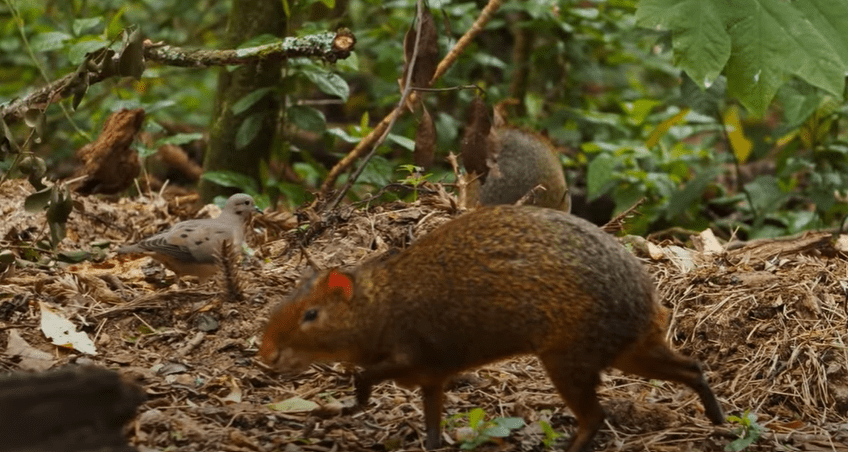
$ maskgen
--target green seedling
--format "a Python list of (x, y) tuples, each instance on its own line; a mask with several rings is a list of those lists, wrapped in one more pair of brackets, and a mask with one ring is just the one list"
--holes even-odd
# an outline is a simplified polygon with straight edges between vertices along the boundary
[(449, 418), (446, 422), (450, 427), (456, 427), (459, 422), (467, 423), (467, 427), (461, 427), (457, 428), (457, 438), (460, 443), (460, 450), (472, 450), (481, 444), (492, 441), (496, 438), (500, 438), (507, 437), (511, 431), (523, 427), (524, 423), (523, 419), (516, 417), (500, 417), (487, 421), (485, 419), (485, 411), (480, 408), (474, 408), (470, 412), (457, 414)]
[(765, 428), (761, 425), (757, 423), (757, 415), (746, 410), (742, 417), (735, 416), (731, 415), (726, 418), (729, 422), (737, 425), (736, 430), (739, 437), (724, 447), (726, 452), (738, 452), (744, 450), (759, 439)]

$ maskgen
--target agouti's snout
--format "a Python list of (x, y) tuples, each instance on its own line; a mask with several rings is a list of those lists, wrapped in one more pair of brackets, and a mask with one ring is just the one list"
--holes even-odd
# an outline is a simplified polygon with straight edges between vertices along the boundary
[(610, 236), (588, 222), (559, 211), (529, 206), (494, 206), (466, 214), (434, 230), (406, 250), (388, 258), (367, 263), (352, 271), (328, 269), (305, 280), (271, 315), (260, 352), (264, 359), (282, 369), (290, 370), (314, 361), (346, 361), (364, 367), (356, 382), (357, 400), (366, 404), (372, 385), (387, 379), (422, 387), (428, 448), (439, 447), (444, 381), (458, 372), (518, 354), (537, 354), (559, 393), (578, 419), (578, 427), (568, 451), (575, 452), (587, 449), (605, 417), (595, 391), (602, 370), (611, 366), (648, 378), (676, 381), (691, 387), (699, 395), (708, 418), (718, 425), (725, 419), (698, 362), (672, 351), (665, 340), (666, 312), (655, 300), (653, 283), (639, 261)]

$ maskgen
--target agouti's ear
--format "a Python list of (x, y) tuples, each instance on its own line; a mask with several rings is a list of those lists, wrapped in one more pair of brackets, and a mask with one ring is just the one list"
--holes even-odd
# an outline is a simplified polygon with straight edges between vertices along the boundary
[(353, 294), (353, 283), (349, 275), (343, 273), (335, 269), (330, 271), (327, 279), (328, 289), (331, 291), (339, 287), (343, 292), (345, 301), (350, 301)]

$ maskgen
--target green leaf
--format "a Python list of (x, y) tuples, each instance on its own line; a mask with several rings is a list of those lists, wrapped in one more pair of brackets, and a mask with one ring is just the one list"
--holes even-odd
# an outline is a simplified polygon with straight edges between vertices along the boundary
[(794, 129), (799, 126), (809, 118), (816, 110), (820, 104), (822, 99), (822, 93), (809, 85), (802, 82), (789, 83), (781, 87), (776, 96), (776, 100), (780, 103), (783, 112), (784, 126), (788, 129)]
[[(838, 53), (831, 44), (807, 18), (803, 16), (799, 17), (799, 10), (793, 7), (793, 3), (771, 0), (760, 0), (763, 8), (773, 21), (778, 33), (786, 36), (789, 40), (789, 47), (783, 50), (783, 54), (786, 59), (786, 70), (811, 84), (827, 91), (836, 96), (842, 96), (845, 81), (845, 75), (848, 70), (848, 61), (842, 61)], [(837, 37), (837, 42), (844, 42), (848, 27), (842, 23), (843, 34)], [(843, 4), (836, 8), (844, 13), (846, 9), (844, 2), (830, 2), (826, 10), (830, 13), (830, 3)]]
[(288, 413), (297, 412), (306, 412), (316, 410), (319, 406), (317, 403), (305, 400), (299, 397), (293, 397), (282, 401), (267, 405), (270, 410)]
[(93, 17), (91, 18), (85, 18), (75, 19), (73, 23), (72, 28), (74, 35), (79, 36), (85, 32), (93, 28), (98, 26), (103, 23), (103, 17)]
[(103, 48), (109, 45), (109, 41), (106, 40), (99, 36), (97, 37), (86, 37), (82, 40), (71, 46), (68, 52), (68, 58), (73, 65), (79, 65), (84, 59), (86, 54)]
[(627, 121), (634, 125), (639, 125), (643, 124), (648, 116), (656, 106), (657, 106), (663, 103), (658, 100), (652, 99), (636, 99), (638, 100), (621, 102), (620, 105), (622, 109), (627, 115)]
[(203, 133), (179, 133), (159, 140), (154, 144), (154, 148), (157, 148), (163, 145), (168, 144), (179, 146), (190, 143), (194, 141), (199, 140), (203, 138)]
[(683, 69), (702, 88), (709, 87), (718, 77), (730, 57), (731, 51), (731, 39), (726, 31), (721, 12), (724, 6), (720, 1), (686, 0), (643, 0), (639, 2), (636, 16), (638, 25), (648, 27), (657, 27), (671, 31), (674, 50), (674, 63)]
[(342, 129), (340, 128), (334, 128), (327, 130), (328, 134), (336, 137), (348, 143), (358, 143), (361, 139), (361, 137), (352, 136)]
[(307, 78), (317, 86), (319, 90), (327, 94), (336, 96), (347, 102), (350, 92), (349, 87), (346, 81), (338, 75), (321, 68), (316, 68), (313, 70), (304, 71)]
[(316, 168), (317, 164), (313, 164), (306, 162), (294, 162), (292, 167), (296, 174), (308, 185), (317, 185), (321, 177), (321, 172)]
[(241, 124), (236, 134), (235, 141), (236, 149), (238, 150), (242, 149), (250, 143), (258, 134), (262, 127), (262, 123), (265, 115), (261, 113), (255, 113), (255, 114), (248, 116)]
[(65, 223), (59, 223), (49, 222), (48, 224), (50, 232), (50, 241), (51, 247), (55, 249), (58, 245), (66, 236), (66, 227)]
[(700, 200), (704, 192), (709, 185), (722, 170), (718, 167), (709, 167), (689, 181), (682, 190), (676, 191), (670, 196), (668, 208), (666, 211), (666, 219), (671, 220), (683, 213), (690, 207)]
[(304, 106), (293, 106), (288, 109), (288, 115), (289, 121), (299, 128), (319, 133), (323, 133), (326, 128), (326, 120), (323, 113), (315, 108)]
[(56, 50), (64, 48), (65, 42), (73, 37), (63, 32), (46, 32), (44, 33), (39, 33), (32, 38), (30, 42), (31, 47), (34, 52), (44, 52)]
[(848, 6), (843, 2), (833, 2), (826, 0), (807, 0), (792, 2), (777, 0), (641, 0), (637, 12), (637, 24), (648, 27), (656, 27), (671, 31), (675, 54), (675, 63), (685, 70), (700, 87), (708, 87), (726, 64), (729, 94), (739, 99), (743, 105), (756, 115), (763, 115), (779, 87), (789, 75), (794, 75), (835, 95), (841, 95), (848, 69), (848, 46), (844, 37), (847, 32)]
[(124, 5), (112, 16), (106, 29), (106, 36), (116, 36), (123, 30), (122, 18), (129, 5)]
[(803, 13), (804, 17), (808, 19), (812, 25), (836, 51), (844, 67), (848, 66), (848, 41), (846, 37), (848, 33), (848, 2), (828, 0), (795, 0), (791, 3)]
[(34, 193), (26, 197), (24, 203), (24, 208), (27, 212), (34, 213), (39, 212), (46, 208), (50, 201), (52, 193), (52, 186)]
[(722, 76), (718, 77), (715, 81), (708, 89), (704, 90), (697, 84), (688, 75), (684, 74), (680, 88), (681, 92), (680, 99), (682, 103), (690, 108), (694, 111), (714, 118), (718, 118), (720, 112), (723, 108), (727, 86), (726, 78)]
[(415, 147), (415, 141), (403, 136), (389, 133), (387, 139), (410, 151), (413, 151)]
[(590, 202), (605, 193), (606, 187), (614, 181), (614, 171), (616, 167), (616, 161), (611, 155), (603, 153), (596, 156), (589, 164), (587, 170), (587, 191)]
[(471, 428), (476, 430), (478, 426), (485, 416), (484, 410), (480, 408), (473, 408), (468, 414), (468, 421)]
[(67, 188), (59, 188), (54, 185), (51, 195), (50, 203), (46, 215), (48, 222), (60, 224), (64, 226), (73, 209), (73, 201)]
[(504, 426), (498, 425), (492, 425), (481, 432), (481, 436), (493, 437), (497, 437), (501, 438), (509, 436), (510, 430)]
[(232, 111), (234, 115), (238, 115), (247, 110), (273, 89), (269, 87), (262, 87), (264, 88), (259, 88), (247, 94), (233, 104)]
[(13, 251), (7, 249), (3, 249), (5, 250), (0, 251), (0, 264), (10, 264), (14, 262), (16, 258), (16, 256)]
[(788, 74), (794, 74), (814, 85), (834, 93), (841, 93), (841, 88), (844, 83), (844, 69), (840, 67), (838, 57), (834, 50), (812, 26), (790, 3), (776, 0), (739, 0), (726, 7), (726, 23), (731, 24), (729, 31), (732, 41), (732, 52), (726, 72), (728, 80), (728, 94), (737, 97), (743, 105), (757, 115), (763, 114)]
[(690, 111), (688, 108), (682, 110), (658, 124), (651, 133), (646, 141), (645, 145), (648, 149), (656, 146), (663, 136), (665, 136), (672, 127), (683, 121)]
[(238, 188), (251, 195), (259, 192), (259, 188), (258, 184), (254, 179), (242, 174), (231, 171), (222, 170), (220, 171), (212, 171), (206, 172), (201, 175), (201, 178), (225, 187)]
[(286, 198), (291, 208), (293, 209), (297, 206), (301, 206), (302, 205), (311, 199), (311, 194), (305, 190), (302, 185), (288, 182), (281, 182), (276, 185), (276, 187)]
[(73, 251), (61, 251), (56, 255), (61, 261), (65, 262), (74, 263), (78, 263), (90, 258), (92, 255), (91, 253), (81, 250), (75, 250)]
[(757, 215), (761, 217), (765, 214), (772, 212), (778, 208), (787, 198), (787, 194), (782, 191), (776, 178), (772, 176), (759, 176), (754, 181), (749, 183), (744, 186), (745, 190), (751, 197), (753, 205), (757, 212)]
[(523, 418), (519, 417), (501, 417), (503, 418), (498, 418), (493, 421), (511, 430), (522, 428), (525, 424)]

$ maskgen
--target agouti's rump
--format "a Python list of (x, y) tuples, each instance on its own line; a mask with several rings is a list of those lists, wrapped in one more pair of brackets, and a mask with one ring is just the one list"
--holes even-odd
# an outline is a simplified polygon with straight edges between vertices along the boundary
[(534, 354), (540, 358), (556, 388), (579, 421), (569, 452), (587, 450), (604, 417), (595, 392), (602, 370), (611, 366), (649, 378), (671, 380), (686, 384), (699, 394), (709, 419), (717, 424), (723, 422), (723, 412), (705, 380), (698, 362), (672, 351), (665, 342), (666, 311), (655, 301), (653, 283), (638, 261), (610, 236), (588, 222), (559, 211), (528, 206), (494, 206), (466, 214), (434, 230), (406, 250), (388, 258), (367, 263), (351, 271), (328, 269), (308, 278), (271, 315), (260, 350), (263, 359), (284, 371), (300, 370), (314, 361), (348, 361), (364, 368), (356, 380), (358, 402), (366, 404), (372, 385), (388, 379), (423, 388), (428, 448), (439, 447), (444, 382), (457, 372), (515, 355)]

